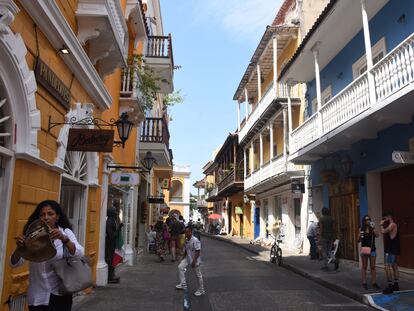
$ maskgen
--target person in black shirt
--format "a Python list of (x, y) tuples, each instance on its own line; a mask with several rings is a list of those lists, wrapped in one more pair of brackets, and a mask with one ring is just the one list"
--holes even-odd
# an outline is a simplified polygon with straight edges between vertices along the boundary
[(376, 251), (375, 240), (379, 235), (375, 228), (375, 224), (371, 220), (370, 216), (366, 215), (362, 219), (359, 237), (359, 241), (361, 242), (361, 248), (370, 248), (370, 254), (364, 254), (361, 251), (361, 261), (362, 265), (361, 269), (362, 287), (367, 290), (368, 289), (367, 282), (367, 274), (368, 260), (370, 264), (371, 277), (372, 287), (378, 290), (380, 289), (376, 282)]
[(399, 273), (397, 262), (397, 256), (400, 255), (400, 241), (399, 230), (397, 225), (394, 221), (392, 212), (383, 212), (383, 219), (380, 224), (381, 232), (384, 236), (385, 265), (385, 269), (387, 277), (388, 283), (388, 287), (382, 292), (385, 294), (389, 294), (400, 290), (398, 285)]

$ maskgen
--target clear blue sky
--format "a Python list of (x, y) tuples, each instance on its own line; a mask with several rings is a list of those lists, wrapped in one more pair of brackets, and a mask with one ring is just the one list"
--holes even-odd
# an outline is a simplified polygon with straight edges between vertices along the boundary
[[(237, 127), (237, 103), (232, 98), (256, 47), (267, 25), (271, 24), (282, 0), (161, 0), (164, 31), (172, 34), (174, 59), (175, 64), (183, 67), (175, 72), (174, 81), (175, 90), (180, 90), (185, 97), (185, 102), (171, 109), (172, 120), (170, 124), (171, 144), (174, 155), (174, 164), (190, 164), (192, 173), (191, 178), (191, 184), (203, 177), (202, 168), (212, 157), (213, 151), (223, 143), (229, 132), (235, 131)], [(242, 117), (245, 112), (242, 108)], [(195, 193), (194, 187), (191, 193)]]

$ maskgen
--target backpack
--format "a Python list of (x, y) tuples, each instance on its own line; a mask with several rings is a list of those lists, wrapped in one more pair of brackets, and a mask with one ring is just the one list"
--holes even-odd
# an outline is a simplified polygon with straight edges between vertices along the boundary
[(178, 221), (174, 221), (171, 227), (171, 234), (177, 236), (183, 233), (185, 229), (183, 224), (182, 223)]

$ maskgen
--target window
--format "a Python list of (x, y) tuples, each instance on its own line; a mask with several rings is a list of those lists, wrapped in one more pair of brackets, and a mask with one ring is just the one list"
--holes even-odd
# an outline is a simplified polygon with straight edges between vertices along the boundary
[[(321, 103), (323, 107), (332, 97), (332, 88), (330, 84), (329, 86), (322, 91), (321, 96)], [(317, 110), (317, 98), (314, 98), (312, 101), (312, 114), (316, 112)]]
[[(382, 37), (372, 48), (373, 64), (375, 64), (379, 61), (385, 56), (386, 52), (386, 50), (385, 37)], [(352, 65), (353, 79), (355, 79), (361, 75), (366, 72), (367, 68), (366, 58), (366, 54), (365, 54), (361, 57)]]

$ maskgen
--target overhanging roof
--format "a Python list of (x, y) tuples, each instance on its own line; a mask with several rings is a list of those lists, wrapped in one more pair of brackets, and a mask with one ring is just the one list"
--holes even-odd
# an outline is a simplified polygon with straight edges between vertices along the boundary
[[(254, 84), (257, 79), (254, 75), (258, 63), (263, 59), (265, 60), (266, 57), (272, 61), (268, 65), (269, 69), (273, 67), (273, 45), (269, 45), (269, 41), (271, 40), (274, 35), (278, 35), (277, 54), (279, 56), (290, 42), (289, 37), (295, 37), (299, 28), (295, 26), (296, 27), (278, 26), (267, 26), (265, 31), (250, 61), (235, 93), (233, 97), (234, 100), (238, 100), (244, 97), (244, 89), (249, 82), (252, 81), (257, 89), (257, 82)], [(257, 91), (253, 89), (247, 93), (250, 95)], [(266, 74), (264, 71), (263, 73), (265, 76)]]
[[(319, 54), (319, 67), (321, 71), (349, 42), (362, 28), (362, 10), (360, 1), (338, 0), (331, 0), (317, 19), (312, 27), (307, 34), (291, 59), (284, 68), (280, 74), (280, 80), (285, 81), (291, 79), (298, 82), (308, 82), (314, 79), (314, 57), (312, 51), (313, 47), (318, 46)], [(389, 0), (377, 0), (373, 1), (366, 1), (366, 9), (369, 19), (373, 17)]]

